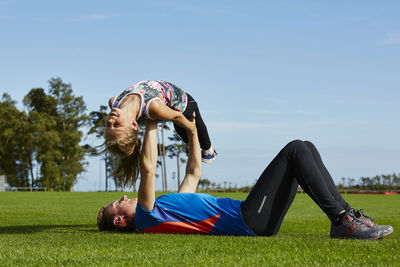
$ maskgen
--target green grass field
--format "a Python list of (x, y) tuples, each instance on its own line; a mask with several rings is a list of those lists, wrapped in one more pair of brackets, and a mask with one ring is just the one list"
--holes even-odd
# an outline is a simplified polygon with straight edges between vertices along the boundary
[[(274, 237), (234, 237), (187, 235), (105, 233), (97, 231), (96, 222), (97, 210), (104, 204), (121, 197), (121, 193), (110, 192), (82, 193), (28, 192), (6, 192), (0, 194), (0, 266), (85, 265), (97, 266), (158, 265), (168, 266), (177, 265), (224, 266), (244, 265), (248, 266), (275, 265), (283, 266), (304, 265), (319, 265), (326, 266), (349, 265), (391, 266), (400, 265), (400, 197), (379, 195), (344, 195), (345, 199), (355, 208), (363, 208), (367, 214), (375, 217), (377, 223), (394, 225), (395, 232), (390, 236), (382, 240), (374, 241), (346, 240), (329, 239), (330, 222), (306, 194), (298, 194), (283, 223), (280, 232)], [(215, 196), (244, 199), (247, 194), (241, 193), (219, 193)], [(135, 194), (127, 194), (131, 198)]]

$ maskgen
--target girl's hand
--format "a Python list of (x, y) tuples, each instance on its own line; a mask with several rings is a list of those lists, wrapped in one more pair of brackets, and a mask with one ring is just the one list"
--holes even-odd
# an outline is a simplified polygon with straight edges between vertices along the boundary
[(112, 104), (114, 100), (116, 97), (115, 96), (111, 98), (110, 98), (108, 102), (108, 106), (112, 109)]

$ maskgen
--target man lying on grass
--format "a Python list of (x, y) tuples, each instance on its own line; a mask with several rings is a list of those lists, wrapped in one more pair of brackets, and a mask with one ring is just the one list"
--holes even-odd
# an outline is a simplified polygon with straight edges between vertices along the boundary
[[(201, 174), (201, 154), (195, 126), (193, 132), (189, 133), (189, 154), (185, 177), (177, 193), (171, 193), (155, 198), (155, 176), (157, 160), (157, 121), (148, 121), (146, 128), (141, 156), (141, 178), (137, 198), (130, 199), (124, 195), (121, 199), (101, 208), (98, 213), (97, 222), (100, 230), (135, 231), (142, 233), (195, 233), (221, 235), (272, 236), (276, 235), (281, 225), (282, 221), (294, 198), (299, 184), (331, 220), (331, 226), (330, 237), (335, 238), (370, 239), (380, 239), (392, 233), (394, 227), (375, 224), (372, 218), (363, 214), (362, 210), (355, 210), (345, 201), (337, 190), (329, 173), (325, 167), (317, 150), (312, 143), (296, 140), (286, 145), (266, 168), (249, 194), (245, 201), (216, 197), (206, 194), (195, 193)], [(196, 120), (193, 115), (192, 124)]]

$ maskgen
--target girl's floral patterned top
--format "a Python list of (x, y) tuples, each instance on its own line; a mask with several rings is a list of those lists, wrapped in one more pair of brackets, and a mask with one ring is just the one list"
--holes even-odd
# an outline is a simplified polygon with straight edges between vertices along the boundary
[(138, 123), (143, 124), (144, 120), (149, 117), (147, 108), (152, 100), (159, 99), (163, 103), (172, 109), (182, 113), (185, 109), (187, 105), (187, 96), (185, 92), (181, 89), (175, 85), (171, 83), (163, 81), (141, 81), (127, 88), (119, 95), (114, 100), (111, 107), (119, 107), (125, 97), (131, 94), (136, 94), (140, 95), (141, 99), (141, 107), (137, 119)]

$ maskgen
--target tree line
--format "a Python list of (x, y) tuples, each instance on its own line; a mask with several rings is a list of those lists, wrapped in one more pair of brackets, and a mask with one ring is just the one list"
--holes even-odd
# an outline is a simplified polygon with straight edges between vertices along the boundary
[[(105, 163), (106, 191), (109, 179), (113, 181), (116, 190), (123, 189), (122, 179), (111, 175), (118, 159), (100, 146), (83, 144), (84, 137), (92, 137), (98, 140), (103, 140), (105, 118), (107, 114), (108, 106), (101, 105), (98, 110), (87, 113), (87, 109), (82, 96), (74, 96), (71, 84), (64, 83), (61, 78), (51, 78), (48, 82), (48, 89), (38, 88), (32, 88), (23, 99), (24, 110), (17, 109), (17, 102), (6, 93), (3, 94), (0, 103), (0, 175), (6, 175), (9, 187), (45, 187), (49, 190), (64, 191), (70, 191), (81, 173), (85, 171), (88, 164), (85, 160), (85, 156), (100, 156)], [(177, 181), (178, 187), (181, 182), (180, 166), (186, 162), (187, 146), (171, 128), (169, 123), (164, 122), (159, 124), (158, 139), (158, 151), (159, 155), (158, 164), (160, 172), (157, 176), (162, 179), (162, 191), (168, 191), (168, 184), (166, 162), (166, 157), (176, 159)], [(353, 188), (377, 190), (400, 189), (400, 174), (378, 175), (373, 177), (347, 178), (343, 177), (338, 185), (339, 188)], [(217, 184), (203, 178), (198, 185), (202, 189), (213, 189), (229, 188), (237, 190), (237, 186), (232, 187), (232, 183), (228, 182)], [(139, 129), (139, 136), (143, 137), (144, 129)], [(238, 190), (251, 190), (250, 186)]]
[[(38, 88), (32, 88), (23, 99), (23, 110), (17, 109), (17, 102), (11, 98), (9, 94), (3, 93), (0, 103), (0, 175), (6, 175), (9, 187), (45, 187), (49, 190), (64, 191), (70, 191), (81, 173), (85, 171), (88, 164), (85, 160), (85, 156), (101, 156), (105, 163), (105, 176), (113, 181), (116, 189), (123, 189), (122, 180), (118, 177), (111, 176), (117, 158), (99, 147), (87, 144), (82, 144), (85, 136), (103, 140), (105, 118), (107, 114), (107, 106), (100, 106), (98, 110), (87, 113), (87, 108), (82, 96), (74, 96), (71, 84), (64, 83), (61, 78), (51, 78), (48, 82), (48, 89)], [(176, 158), (178, 174), (178, 185), (180, 182), (180, 165), (185, 162), (186, 146), (175, 132), (169, 135), (168, 139), (169, 143), (164, 142), (165, 131), (170, 131), (169, 123), (160, 123), (160, 131), (159, 158), (158, 163), (161, 168), (162, 183), (164, 192), (168, 189), (165, 157)]]
[(358, 179), (346, 177), (341, 177), (341, 181), (338, 185), (339, 188), (352, 188), (362, 190), (400, 190), (400, 174), (392, 173), (394, 174), (386, 174), (376, 175), (373, 177), (361, 177)]

